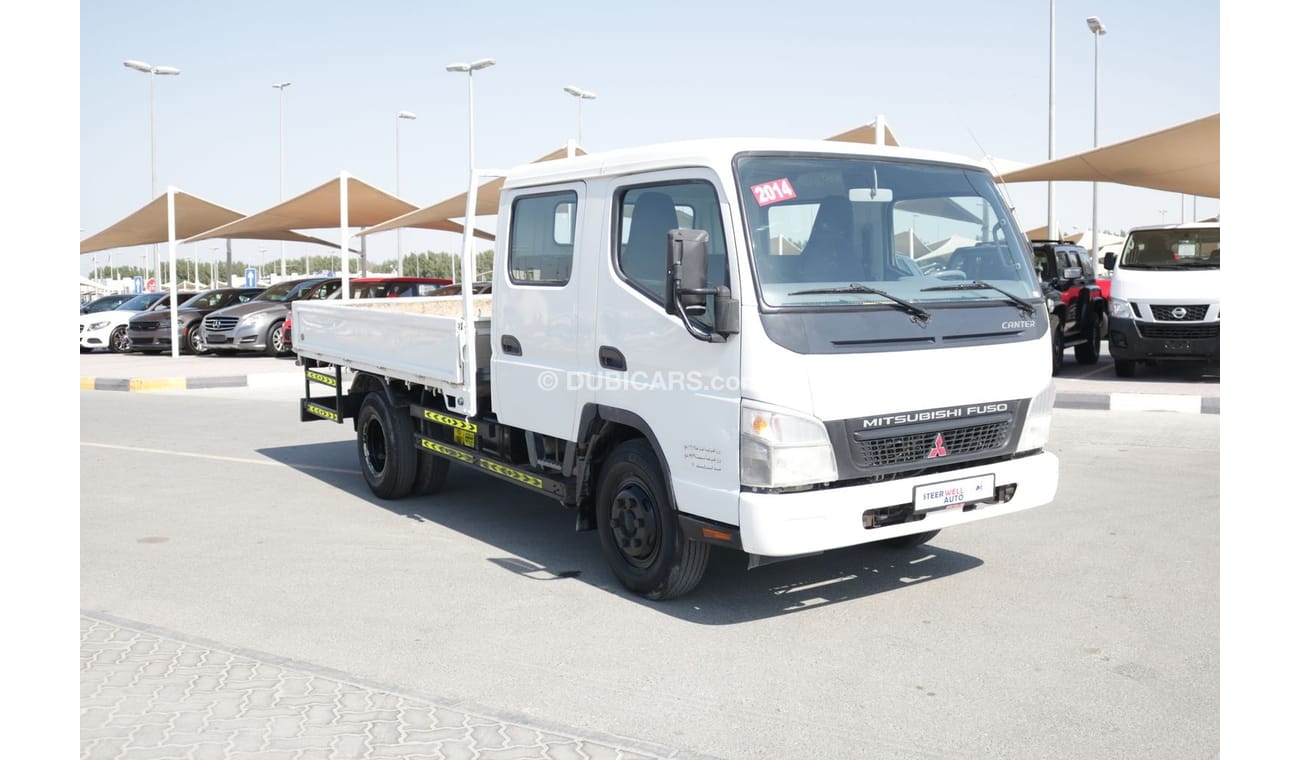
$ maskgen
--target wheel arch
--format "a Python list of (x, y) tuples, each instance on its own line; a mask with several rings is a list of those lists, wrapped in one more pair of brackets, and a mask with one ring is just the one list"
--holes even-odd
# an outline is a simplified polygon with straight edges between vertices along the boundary
[(673, 510), (678, 511), (670, 468), (661, 446), (651, 427), (642, 417), (631, 411), (590, 402), (583, 407), (580, 419), (578, 441), (587, 450), (577, 473), (579, 500), (578, 499), (579, 529), (590, 529), (595, 527), (595, 495), (601, 470), (610, 453), (621, 443), (638, 438), (646, 440), (654, 453), (664, 479), (664, 486)]

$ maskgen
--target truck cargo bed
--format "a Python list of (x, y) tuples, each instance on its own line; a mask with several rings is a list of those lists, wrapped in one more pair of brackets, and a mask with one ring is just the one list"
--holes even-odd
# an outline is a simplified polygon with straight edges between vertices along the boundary
[[(301, 301), (293, 303), (293, 347), (298, 356), (354, 370), (372, 372), (388, 377), (440, 388), (449, 388), (462, 384), (465, 378), (458, 330), (463, 309), (462, 296)], [(476, 343), (476, 364), (481, 376), (486, 378), (490, 355), (491, 295), (475, 295), (474, 299)]]

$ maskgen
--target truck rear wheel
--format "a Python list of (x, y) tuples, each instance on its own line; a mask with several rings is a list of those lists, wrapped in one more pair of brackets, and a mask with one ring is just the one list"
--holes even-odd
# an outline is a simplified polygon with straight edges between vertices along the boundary
[(410, 493), (416, 495), (430, 495), (436, 493), (442, 489), (447, 478), (450, 462), (443, 457), (417, 450), (416, 454), (417, 460), (413, 485)]
[(686, 594), (695, 588), (703, 576), (709, 554), (709, 545), (686, 538), (679, 528), (676, 511), (671, 505), (659, 463), (649, 444), (642, 438), (621, 443), (613, 450), (603, 466), (597, 491), (596, 518), (603, 552), (614, 574), (626, 588), (649, 599), (666, 600)]
[(362, 403), (356, 419), (357, 449), (363, 475), (373, 493), (381, 499), (399, 499), (409, 494), (415, 479), (417, 466), (411, 417), (403, 411), (394, 409), (382, 392), (370, 392)]

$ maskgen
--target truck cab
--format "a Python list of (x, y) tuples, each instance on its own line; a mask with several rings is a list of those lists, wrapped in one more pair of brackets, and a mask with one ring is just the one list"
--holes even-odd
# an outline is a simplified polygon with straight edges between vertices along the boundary
[[(358, 371), (347, 397), (334, 377), (338, 400), (304, 398), (302, 419), (357, 417), (359, 454), (372, 489), (386, 498), (422, 490), (428, 457), (474, 467), (560, 501), (576, 511), (578, 528), (596, 530), (611, 570), (626, 588), (655, 600), (680, 596), (700, 582), (711, 546), (744, 551), (753, 564), (870, 543), (914, 547), (948, 527), (1047, 504), (1057, 492), (1058, 460), (1046, 450), (1053, 399), (1049, 318), (1028, 246), (987, 171), (968, 159), (920, 151), (824, 141), (712, 140), (659, 145), (525, 165), (505, 172), (499, 203), (492, 294), (465, 298), (463, 316), (420, 328), (416, 316), (376, 313), (348, 319), (333, 303), (295, 304), (295, 329), (305, 331), (299, 354)], [(922, 228), (969, 239), (960, 265), (929, 276), (899, 259), (894, 242), (899, 231)], [(398, 462), (388, 451), (409, 434), (385, 435), (383, 421), (412, 418), (420, 462)], [(456, 306), (434, 298), (384, 306), (384, 312)], [(423, 371), (410, 365), (416, 355), (439, 358)], [(347, 334), (349, 347), (328, 344)]]
[(1131, 229), (1120, 255), (1107, 254), (1103, 266), (1112, 271), (1111, 286), (1109, 348), (1118, 377), (1133, 377), (1139, 364), (1163, 362), (1197, 362), (1217, 364), (1219, 357), (1220, 299), (1220, 227), (1218, 222), (1135, 227)]

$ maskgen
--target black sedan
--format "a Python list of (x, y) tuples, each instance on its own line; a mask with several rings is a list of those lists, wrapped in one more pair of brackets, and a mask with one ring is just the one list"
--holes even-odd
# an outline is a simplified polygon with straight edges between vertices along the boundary
[[(206, 353), (201, 326), (203, 318), (215, 310), (249, 301), (265, 289), (260, 287), (220, 288), (202, 292), (180, 306), (177, 311), (177, 334), (183, 351), (196, 355)], [(129, 320), (127, 332), (128, 350), (152, 353), (171, 352), (171, 318), (170, 309), (156, 312), (146, 312)]]

